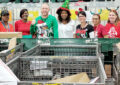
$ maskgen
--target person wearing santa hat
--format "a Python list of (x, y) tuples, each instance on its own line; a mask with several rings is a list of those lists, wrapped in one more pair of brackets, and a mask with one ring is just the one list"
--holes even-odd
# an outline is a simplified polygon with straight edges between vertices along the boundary
[(76, 36), (74, 36), (76, 31), (75, 26), (75, 22), (73, 20), (72, 21), (70, 17), (71, 15), (69, 8), (69, 0), (66, 0), (61, 7), (59, 7), (56, 13), (58, 14), (58, 33), (59, 31), (58, 35), (59, 33), (59, 38), (73, 38)]

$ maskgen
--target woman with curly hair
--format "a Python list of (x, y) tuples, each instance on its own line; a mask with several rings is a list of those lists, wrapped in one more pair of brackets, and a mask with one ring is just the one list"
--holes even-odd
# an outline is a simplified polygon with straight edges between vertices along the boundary
[(59, 38), (74, 38), (75, 32), (76, 32), (75, 27), (75, 22), (73, 20), (72, 21), (70, 17), (71, 15), (68, 4), (66, 3), (70, 3), (66, 0), (64, 4), (61, 6), (63, 7), (61, 7), (57, 10), (58, 18), (58, 26)]

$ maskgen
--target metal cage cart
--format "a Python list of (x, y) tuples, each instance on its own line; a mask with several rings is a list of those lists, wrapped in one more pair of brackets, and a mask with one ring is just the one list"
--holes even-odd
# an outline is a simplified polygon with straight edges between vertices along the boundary
[(70, 56), (75, 57), (73, 56), (78, 56), (83, 57), (81, 56), (88, 57), (99, 57), (103, 60), (101, 61), (104, 62), (104, 55), (100, 52), (99, 45), (97, 44), (92, 45), (94, 44), (90, 45), (38, 45), (34, 47), (33, 48), (28, 50), (25, 52), (23, 52), (23, 55), (29, 56), (33, 55), (31, 56)]
[(113, 47), (114, 47), (113, 51), (114, 53), (114, 55), (113, 58), (114, 56), (113, 61), (113, 69), (114, 77), (116, 81), (116, 85), (119, 85), (120, 83), (120, 50), (116, 44), (114, 44)]
[(20, 44), (15, 47), (11, 49), (7, 50), (8, 46), (9, 45), (0, 45), (0, 47), (2, 50), (0, 53), (0, 58), (4, 61), (2, 62), (6, 62), (5, 63), (11, 60), (17, 56), (17, 54), (18, 56), (20, 52), (23, 52), (23, 43)]
[[(13, 71), (20, 80), (21, 80), (18, 85), (36, 85), (33, 83), (37, 82), (37, 85), (42, 84), (47, 85), (47, 84), (51, 85), (49, 81), (53, 79), (55, 76), (59, 76), (61, 78), (72, 75), (77, 74), (82, 72), (86, 72), (90, 79), (97, 77), (99, 77), (99, 79), (97, 83), (91, 84), (88, 83), (84, 84), (85, 85), (105, 85), (106, 77), (106, 76), (102, 62), (100, 58), (94, 57), (90, 58), (86, 57), (73, 56), (75, 57), (69, 56), (71, 57), (63, 56), (30, 56), (21, 55), (20, 57), (16, 58), (13, 60), (7, 63), (7, 64)], [(83, 85), (82, 83), (71, 83), (67, 82), (69, 83), (62, 83), (59, 85)]]

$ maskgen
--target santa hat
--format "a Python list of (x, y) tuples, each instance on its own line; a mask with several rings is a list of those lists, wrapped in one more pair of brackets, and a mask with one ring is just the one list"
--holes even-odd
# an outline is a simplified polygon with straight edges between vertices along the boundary
[(67, 12), (71, 15), (69, 8), (69, 0), (65, 0), (65, 1), (61, 7), (59, 7), (56, 13), (59, 14), (61, 10), (62, 12), (62, 10), (69, 11)]

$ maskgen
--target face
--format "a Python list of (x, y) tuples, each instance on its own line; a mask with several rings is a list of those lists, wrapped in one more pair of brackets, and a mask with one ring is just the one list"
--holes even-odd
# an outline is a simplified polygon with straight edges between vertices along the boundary
[(49, 10), (49, 6), (47, 4), (43, 4), (41, 8), (41, 12), (42, 16), (48, 16)]
[(109, 14), (109, 18), (108, 16), (110, 23), (115, 23), (116, 19), (117, 19), (117, 15), (113, 12), (110, 12)]
[(27, 19), (29, 14), (28, 15), (28, 11), (25, 11), (22, 16), (22, 19)]
[(93, 15), (92, 20), (93, 24), (96, 25), (100, 24), (100, 20), (98, 16), (97, 15)]
[(82, 22), (86, 22), (86, 17), (84, 15), (80, 14), (79, 14), (78, 18), (79, 16), (79, 20), (82, 24)]
[(62, 11), (61, 14), (62, 19), (65, 20), (66, 20), (66, 19), (68, 15), (67, 11)]
[(3, 17), (2, 15), (2, 20), (6, 22), (8, 22), (9, 18), (9, 15), (4, 15)]

